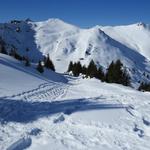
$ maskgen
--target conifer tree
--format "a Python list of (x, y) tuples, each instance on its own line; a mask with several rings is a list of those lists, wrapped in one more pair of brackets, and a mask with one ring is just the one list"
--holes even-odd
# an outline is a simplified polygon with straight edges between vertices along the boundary
[(28, 58), (25, 58), (25, 66), (28, 66), (26, 67), (30, 66), (30, 62)]
[(96, 76), (97, 72), (97, 68), (93, 60), (92, 59), (87, 68), (87, 72), (86, 75), (91, 77), (92, 78)]
[(123, 77), (123, 70), (122, 69), (123, 65), (120, 60), (117, 60), (115, 64), (114, 73), (115, 74), (114, 77), (114, 82), (117, 83), (122, 84), (122, 80), (124, 80)]
[(147, 83), (141, 82), (140, 86), (139, 86), (138, 90), (143, 91), (150, 91), (150, 83)]
[(96, 77), (95, 75), (96, 78), (101, 80), (102, 81), (106, 80), (105, 79), (105, 75), (101, 67), (97, 70)]
[(8, 54), (5, 47), (5, 43), (0, 36), (0, 53), (8, 55), (6, 54)]
[(114, 74), (113, 72), (115, 69), (114, 65), (115, 66), (113, 61), (112, 61), (107, 70), (106, 77), (105, 76), (106, 82), (111, 83), (115, 80), (113, 80), (114, 78)]
[(77, 76), (77, 70), (76, 72), (77, 68), (76, 70), (77, 66), (77, 65), (76, 61), (73, 65), (72, 70), (73, 75), (76, 76)]
[(82, 73), (82, 66), (79, 60), (77, 63), (76, 70), (79, 76), (80, 73)]
[(49, 54), (45, 59), (45, 67), (54, 71), (55, 71), (55, 68), (53, 63), (49, 56)]
[(12, 49), (9, 54), (11, 56), (18, 60), (21, 60), (19, 61), (23, 60), (23, 57), (18, 54), (16, 50), (17, 49)]
[(74, 76), (79, 76), (80, 73), (82, 73), (82, 67), (80, 62), (78, 60), (78, 62), (73, 64), (73, 68), (72, 71)]
[(86, 75), (87, 71), (87, 69), (85, 65), (83, 66), (82, 67), (82, 72), (81, 73), (85, 75)]
[(73, 62), (71, 61), (69, 65), (67, 73), (68, 72), (69, 72), (73, 70), (73, 66), (74, 66)]
[(8, 54), (4, 46), (5, 45), (0, 45), (0, 53), (8, 55), (6, 54)]
[(106, 77), (106, 82), (111, 83), (115, 83), (122, 84), (126, 86), (129, 86), (130, 84), (130, 78), (126, 70), (127, 69), (123, 69), (123, 65), (120, 60), (117, 60), (114, 64), (113, 60), (112, 63), (109, 65), (106, 75), (105, 79)]
[(142, 81), (138, 89), (140, 91), (144, 89), (144, 83)]
[(36, 69), (41, 73), (45, 72), (44, 71), (44, 69), (41, 63), (41, 62), (40, 60)]

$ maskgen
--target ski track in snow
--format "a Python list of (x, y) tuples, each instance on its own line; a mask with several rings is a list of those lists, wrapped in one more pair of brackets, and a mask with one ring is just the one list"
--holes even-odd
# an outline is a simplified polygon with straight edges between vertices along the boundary
[[(61, 83), (61, 84), (56, 83), (50, 84), (52, 83), (42, 83), (44, 84), (40, 84), (37, 88), (27, 91), (25, 91), (21, 93), (15, 94), (11, 96), (6, 96), (0, 99), (3, 99), (7, 101), (7, 99), (11, 99), (12, 101), (12, 110), (7, 110), (8, 112), (8, 114), (12, 112), (16, 109), (15, 105), (14, 104), (13, 99), (16, 100), (16, 99), (25, 101), (34, 102), (40, 101), (42, 102), (46, 101), (51, 102), (55, 100), (56, 99), (60, 99), (64, 97), (70, 85)], [(32, 139), (29, 137), (32, 135), (28, 135), (27, 133), (28, 137), (27, 139), (24, 135), (23, 138), (17, 140), (10, 145), (7, 149), (8, 150), (21, 150), (25, 149), (31, 145), (32, 143)], [(0, 145), (0, 149), (4, 149), (2, 145), (2, 148)], [(57, 121), (59, 122), (59, 118)], [(17, 114), (17, 109), (16, 112)], [(6, 114), (5, 116), (7, 117)], [(1, 144), (1, 139), (0, 142)]]
[(44, 101), (43, 100), (47, 101), (48, 100), (52, 100), (52, 101), (57, 98), (62, 97), (63, 97), (63, 94), (64, 96), (67, 88), (68, 90), (69, 85), (67, 84), (62, 83), (58, 83), (48, 80), (45, 78), (30, 71), (28, 71), (17, 65), (13, 64), (13, 62), (9, 61), (6, 59), (2, 57), (0, 57), (0, 61), (4, 61), (2, 62), (5, 63), (10, 66), (14, 68), (18, 69), (24, 72), (26, 72), (34, 76), (40, 77), (42, 79), (48, 82), (40, 84), (37, 88), (36, 88), (26, 91), (24, 91), (20, 93), (14, 94), (10, 96), (8, 96), (0, 97), (2, 99), (16, 99), (20, 98), (22, 100), (33, 101), (36, 100), (40, 100)]
[(55, 84), (44, 83), (40, 85), (38, 86), (40, 87), (31, 90), (22, 92), (23, 93), (14, 94), (11, 96), (7, 96), (0, 98), (3, 99), (19, 99), (29, 101), (52, 101), (56, 99), (56, 98), (63, 97), (65, 95), (66, 91), (69, 86), (70, 85), (61, 84), (53, 83)]

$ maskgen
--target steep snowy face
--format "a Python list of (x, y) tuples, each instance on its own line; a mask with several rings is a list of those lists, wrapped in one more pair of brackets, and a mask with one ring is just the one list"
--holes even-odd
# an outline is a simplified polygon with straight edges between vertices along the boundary
[(114, 39), (120, 42), (128, 47), (129, 47), (137, 51), (143, 55), (147, 58), (150, 59), (150, 41), (149, 43), (150, 35), (150, 26), (146, 24), (142, 23), (138, 23), (136, 24), (125, 26), (117, 26), (111, 27), (113, 26), (100, 27), (104, 32)]
[(41, 57), (42, 54), (39, 52), (37, 46), (35, 42), (35, 31), (32, 29), (34, 28), (31, 23), (24, 21), (18, 21), (14, 20), (9, 23), (4, 23), (0, 24), (0, 36), (4, 41), (6, 44), (8, 50), (11, 51), (13, 49), (14, 49), (20, 54), (26, 57), (30, 57), (33, 62), (37, 62)]
[(49, 53), (54, 57), (59, 55), (62, 57), (67, 54), (72, 52), (73, 50), (74, 43), (71, 43), (71, 37), (73, 37), (78, 33), (79, 29), (79, 28), (76, 27), (68, 24), (58, 19), (50, 19), (44, 22), (41, 22), (33, 23), (35, 27), (34, 29), (36, 32), (35, 39), (36, 37), (36, 43), (38, 46), (40, 50), (43, 54), (47, 54)]

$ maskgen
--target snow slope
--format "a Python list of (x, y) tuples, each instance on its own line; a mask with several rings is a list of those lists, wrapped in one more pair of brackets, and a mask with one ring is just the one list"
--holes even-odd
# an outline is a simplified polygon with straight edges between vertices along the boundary
[(150, 93), (145, 93), (137, 91), (129, 87), (125, 87), (121, 85), (103, 83), (99, 80), (93, 79), (82, 79), (82, 77), (76, 78), (69, 76), (65, 76), (46, 70), (43, 75), (39, 74), (35, 69), (34, 63), (29, 67), (25, 67), (23, 63), (15, 60), (7, 55), (0, 54), (0, 66), (1, 70), (0, 77), (1, 81), (0, 88), (0, 150), (22, 150), (26, 149), (31, 150), (47, 150), (51, 149), (56, 150), (85, 150), (134, 150), (132, 149), (141, 150), (149, 150), (150, 148), (149, 142), (150, 138), (150, 100), (149, 102)]
[[(25, 67), (25, 65), (21, 62), (17, 61), (10, 57), (6, 55), (0, 54), (0, 66), (1, 72), (0, 76), (1, 80), (0, 89), (0, 94), (1, 98), (12, 98), (17, 99), (18, 95), (20, 97), (21, 95), (22, 99), (26, 99), (26, 95), (30, 96), (30, 100), (33, 96), (34, 99), (34, 92), (36, 95), (36, 93), (40, 95), (39, 93), (41, 92), (41, 96), (43, 93), (43, 96), (48, 92), (48, 90), (52, 88), (50, 85), (54, 86), (55, 84), (55, 87), (60, 89), (62, 84), (67, 82), (67, 79), (61, 75), (57, 73), (53, 72), (49, 70), (45, 70), (44, 74), (40, 75), (35, 68), (37, 67), (33, 65), (30, 67)], [(46, 97), (42, 97), (45, 98), (47, 98)], [(40, 96), (39, 99), (40, 101)]]
[(39, 58), (40, 60), (42, 54), (38, 51), (38, 48), (35, 42), (35, 32), (31, 24), (25, 21), (22, 21), (18, 23), (1, 23), (0, 26), (0, 37), (5, 41), (7, 50), (10, 51), (12, 50), (10, 49), (15, 49), (22, 55), (31, 58), (32, 61), (35, 62), (39, 61)]
[[(5, 42), (8, 48), (16, 47), (17, 51), (21, 54), (27, 56), (32, 60), (36, 62), (43, 57), (41, 56), (49, 54), (55, 65), (57, 72), (66, 72), (70, 61), (78, 61), (80, 60), (82, 64), (88, 65), (91, 60), (94, 60), (98, 67), (102, 66), (105, 71), (111, 62), (110, 61), (119, 59), (123, 62), (132, 78), (133, 83), (138, 84), (137, 82), (142, 80), (144, 81), (148, 81), (147, 75), (150, 75), (150, 71), (149, 52), (149, 27), (145, 25), (133, 25), (117, 27), (104, 27), (98, 26), (88, 29), (82, 29), (64, 22), (58, 19), (51, 19), (41, 22), (33, 22), (25, 21), (8, 23), (0, 25), (0, 35)], [(144, 77), (144, 71), (146, 75)], [(18, 33), (18, 28), (20, 29)]]
[(150, 26), (147, 24), (141, 23), (137, 23), (135, 24), (124, 26), (113, 26), (115, 27), (107, 26), (105, 27), (99, 26), (105, 33), (114, 39), (127, 46), (128, 47), (137, 51), (144, 56), (149, 59), (150, 59), (150, 45), (149, 41), (150, 35)]

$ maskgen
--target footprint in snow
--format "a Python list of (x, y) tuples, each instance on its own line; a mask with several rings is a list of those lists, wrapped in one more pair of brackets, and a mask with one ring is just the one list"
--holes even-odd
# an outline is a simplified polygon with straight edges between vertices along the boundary
[(142, 118), (144, 125), (149, 126), (150, 126), (150, 121), (146, 120), (143, 116), (143, 120)]
[(64, 115), (63, 114), (58, 117), (59, 118), (54, 119), (54, 121), (52, 122), (56, 123), (60, 123), (64, 121), (65, 119)]
[(144, 131), (142, 129), (138, 128), (138, 127), (135, 123), (135, 126), (133, 130), (135, 132), (137, 132), (139, 137), (143, 137), (144, 135)]
[(31, 130), (32, 131), (27, 134), (34, 136), (35, 136), (39, 135), (42, 131), (42, 130), (38, 128), (35, 128)]

